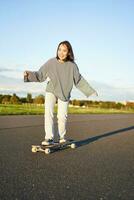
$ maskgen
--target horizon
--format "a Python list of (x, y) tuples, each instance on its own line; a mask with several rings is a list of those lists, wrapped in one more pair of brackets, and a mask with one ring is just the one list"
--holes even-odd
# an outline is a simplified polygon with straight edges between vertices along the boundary
[[(88, 99), (81, 99), (83, 98), (79, 99), (74, 98), (72, 99), (71, 97), (69, 101), (74, 101), (72, 100), (81, 101), (86, 101), (101, 102), (111, 102), (120, 103), (124, 104), (128, 102), (130, 103), (130, 102), (134, 103), (134, 100), (122, 101), (109, 101), (111, 100), (107, 101), (102, 100)], [(27, 98), (27, 95), (30, 94), (32, 96), (32, 100), (33, 99), (41, 95), (42, 96), (43, 96), (45, 100), (45, 94), (43, 94), (33, 95), (32, 93), (27, 93), (24, 97), (24, 95), (19, 95), (15, 93), (9, 94), (8, 93), (2, 94), (0, 92), (0, 95), (4, 96), (9, 95), (9, 96), (13, 96), (14, 94), (21, 99), (22, 98)]]

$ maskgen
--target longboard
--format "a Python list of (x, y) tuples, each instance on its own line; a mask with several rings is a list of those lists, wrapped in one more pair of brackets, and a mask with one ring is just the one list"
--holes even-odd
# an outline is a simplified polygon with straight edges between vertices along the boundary
[(49, 154), (57, 150), (63, 149), (65, 148), (69, 148), (69, 147), (73, 149), (77, 148), (76, 147), (75, 141), (73, 140), (69, 140), (63, 143), (56, 143), (49, 145), (32, 145), (32, 149), (31, 149), (33, 153), (40, 152), (42, 152), (46, 154)]

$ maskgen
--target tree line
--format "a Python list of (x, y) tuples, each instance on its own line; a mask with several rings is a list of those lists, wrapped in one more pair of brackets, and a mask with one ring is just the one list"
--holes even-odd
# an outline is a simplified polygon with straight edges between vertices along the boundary
[(38, 95), (37, 97), (33, 98), (32, 99), (32, 94), (28, 93), (26, 97), (20, 97), (15, 94), (15, 93), (12, 95), (1, 95), (0, 93), (0, 104), (19, 104), (28, 103), (33, 104), (31, 103), (38, 104), (44, 104), (45, 100), (43, 95)]
[[(108, 108), (115, 108), (117, 109), (130, 108), (134, 109), (134, 102), (127, 102), (124, 104), (120, 102), (102, 101), (83, 100), (81, 100), (73, 99), (75, 100), (70, 100), (69, 103), (70, 105), (80, 107), (91, 107)], [(22, 104), (26, 103), (33, 104), (44, 104), (45, 100), (45, 99), (44, 95), (41, 94), (33, 98), (32, 95), (33, 94), (28, 93), (26, 97), (20, 97), (15, 94), (15, 93), (12, 95), (4, 95), (0, 94), (0, 104)]]

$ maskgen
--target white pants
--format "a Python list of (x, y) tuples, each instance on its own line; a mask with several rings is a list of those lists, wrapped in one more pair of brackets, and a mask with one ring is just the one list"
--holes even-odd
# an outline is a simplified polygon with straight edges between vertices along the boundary
[[(47, 92), (46, 91), (45, 100), (45, 130), (46, 136), (45, 134), (45, 139), (53, 139), (54, 137), (54, 121), (53, 123), (54, 115), (54, 108), (56, 101), (56, 97), (53, 93)], [(57, 113), (58, 125), (58, 134), (60, 138), (63, 138), (65, 136), (66, 132), (67, 113), (68, 109), (68, 105), (69, 101), (63, 101), (58, 98), (58, 109)]]

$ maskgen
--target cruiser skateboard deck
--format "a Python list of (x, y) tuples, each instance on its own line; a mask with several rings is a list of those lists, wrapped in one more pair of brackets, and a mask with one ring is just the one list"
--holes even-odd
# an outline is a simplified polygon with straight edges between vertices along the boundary
[(49, 145), (32, 145), (32, 149), (31, 149), (33, 153), (40, 152), (42, 152), (46, 154), (49, 154), (57, 150), (61, 150), (66, 148), (70, 148), (75, 149), (76, 147), (75, 141), (73, 140), (67, 140), (66, 142), (62, 143), (57, 143), (59, 142)]

